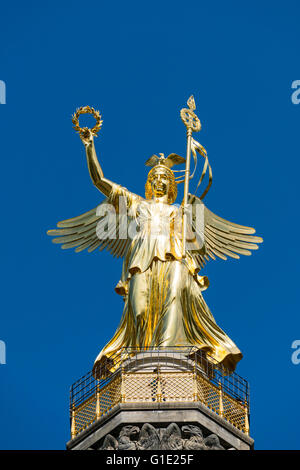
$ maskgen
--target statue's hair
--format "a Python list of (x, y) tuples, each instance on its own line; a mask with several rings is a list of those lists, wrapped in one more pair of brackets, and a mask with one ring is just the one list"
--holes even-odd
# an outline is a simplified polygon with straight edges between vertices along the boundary
[(175, 177), (173, 171), (169, 168), (165, 166), (161, 165), (157, 165), (154, 167), (149, 171), (145, 187), (145, 195), (146, 199), (152, 199), (153, 193), (151, 184), (159, 170), (160, 173), (163, 169), (163, 171), (168, 179), (169, 179), (170, 183), (168, 195), (168, 203), (171, 204), (176, 200), (177, 194), (177, 185), (175, 179)]

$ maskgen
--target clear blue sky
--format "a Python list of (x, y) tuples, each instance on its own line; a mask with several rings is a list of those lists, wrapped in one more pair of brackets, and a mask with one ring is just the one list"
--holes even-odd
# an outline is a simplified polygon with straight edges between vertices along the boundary
[(215, 213), (235, 222), (255, 227), (265, 241), (259, 251), (238, 261), (212, 261), (204, 270), (211, 283), (204, 296), (218, 322), (245, 354), (236, 371), (249, 380), (251, 389), (251, 433), (258, 449), (299, 449), (299, 401), (300, 367), (291, 363), (292, 341), (300, 339), (299, 300), (299, 157), (300, 106), (291, 103), (292, 82), (300, 78), (299, 45), (299, 2), (209, 2), (205, 1), (111, 2), (95, 1), (7, 2), (1, 6), (0, 53), (0, 80), (5, 81), (7, 89), (6, 105), (0, 105), (1, 201), (1, 304), (0, 337), (7, 345), (7, 365), (0, 365), (0, 449), (63, 449), (69, 437), (68, 396), (70, 385), (91, 368), (95, 357), (116, 330), (122, 311), (122, 299), (112, 291), (120, 276), (121, 262), (102, 252), (76, 254), (52, 244), (45, 230), (55, 227), (57, 221), (77, 215), (96, 206), (103, 198), (90, 181), (82, 144), (72, 128), (71, 115), (77, 107), (89, 104), (102, 112), (104, 120), (101, 136), (96, 141), (97, 152), (107, 177), (142, 195), (147, 172), (143, 162), (154, 153), (185, 153), (185, 131), (178, 112), (190, 94), (194, 94), (202, 124), (199, 140), (207, 148), (214, 175), (213, 186), (205, 202)]

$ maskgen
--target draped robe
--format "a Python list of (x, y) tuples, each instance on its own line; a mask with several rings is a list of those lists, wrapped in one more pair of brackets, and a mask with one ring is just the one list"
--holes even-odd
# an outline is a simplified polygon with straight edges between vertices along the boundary
[(178, 206), (144, 199), (119, 186), (114, 184), (107, 202), (113, 204), (118, 213), (120, 209), (120, 196), (125, 203), (128, 214), (135, 226), (131, 227), (132, 239), (125, 252), (121, 278), (115, 289), (117, 293), (123, 296), (125, 302), (121, 321), (113, 337), (101, 351), (95, 361), (94, 370), (102, 363), (123, 348), (187, 347), (193, 346), (207, 352), (214, 361), (223, 363), (229, 371), (233, 371), (242, 354), (235, 344), (217, 324), (204, 299), (202, 293), (209, 285), (207, 276), (199, 276), (199, 265), (195, 257), (196, 251), (188, 250), (185, 257), (182, 256), (182, 214)]

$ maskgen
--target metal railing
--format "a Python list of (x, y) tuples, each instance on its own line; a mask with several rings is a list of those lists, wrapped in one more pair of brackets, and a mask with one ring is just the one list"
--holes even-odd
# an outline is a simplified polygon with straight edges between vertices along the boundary
[(191, 402), (200, 402), (244, 433), (249, 434), (249, 389), (247, 381), (235, 373), (230, 373), (220, 364), (215, 364), (208, 354), (194, 348), (178, 347), (174, 348), (137, 349), (124, 348), (107, 360), (102, 362), (101, 365), (81, 378), (72, 385), (70, 393), (70, 403), (71, 437), (73, 438), (97, 420), (106, 414), (116, 405), (120, 403)]

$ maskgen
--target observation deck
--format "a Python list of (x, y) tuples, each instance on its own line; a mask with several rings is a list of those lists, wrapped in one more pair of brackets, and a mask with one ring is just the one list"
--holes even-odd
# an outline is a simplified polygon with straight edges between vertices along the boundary
[(202, 410), (207, 409), (211, 417), (218, 416), (218, 422), (245, 435), (245, 440), (249, 433), (249, 389), (247, 381), (234, 372), (230, 373), (221, 364), (215, 363), (209, 355), (196, 348), (175, 347), (173, 348), (138, 349), (124, 348), (113, 356), (102, 362), (100, 366), (86, 374), (72, 385), (70, 395), (71, 440), (68, 446), (72, 448), (72, 440), (78, 441), (82, 434), (86, 435), (89, 429), (94, 428), (97, 422), (105, 421), (105, 417), (112, 415), (114, 410), (128, 404), (127, 409), (142, 408), (146, 410), (190, 409), (198, 403)]

